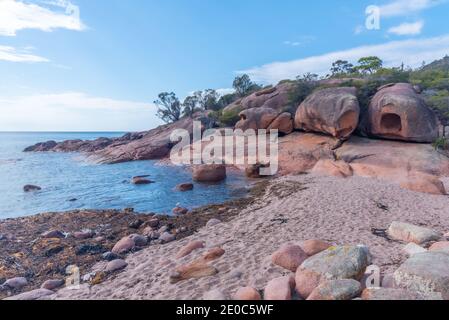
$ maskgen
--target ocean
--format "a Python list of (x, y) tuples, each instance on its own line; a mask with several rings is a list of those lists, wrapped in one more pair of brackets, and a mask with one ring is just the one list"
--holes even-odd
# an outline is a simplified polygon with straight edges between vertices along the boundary
[[(71, 139), (94, 139), (100, 137), (117, 137), (124, 134), (119, 132), (97, 133), (14, 133), (0, 132), (0, 219), (20, 217), (47, 212), (57, 212), (78, 209), (122, 209), (131, 207), (141, 213), (154, 212), (160, 214), (169, 214), (177, 204), (190, 209), (212, 203), (219, 203), (235, 198), (245, 196), (244, 187), (250, 183), (240, 174), (230, 174), (225, 182), (218, 184), (196, 184), (194, 190), (189, 192), (175, 192), (174, 187), (180, 183), (191, 182), (191, 174), (185, 168), (159, 165), (154, 161), (140, 161), (118, 164), (95, 164), (88, 162), (81, 153), (24, 153), (23, 149), (36, 143), (50, 140), (61, 141)], [(129, 183), (132, 176), (149, 175), (154, 184), (137, 186)], [(43, 189), (37, 192), (25, 193), (22, 187), (27, 184), (38, 185)]]

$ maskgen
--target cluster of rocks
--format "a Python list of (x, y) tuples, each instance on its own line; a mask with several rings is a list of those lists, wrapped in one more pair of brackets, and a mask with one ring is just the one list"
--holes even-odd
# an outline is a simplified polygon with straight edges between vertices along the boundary
[[(263, 289), (248, 286), (238, 288), (231, 296), (217, 288), (204, 294), (203, 299), (208, 300), (288, 300), (443, 300), (449, 300), (449, 241), (441, 241), (445, 238), (449, 240), (449, 234), (443, 235), (433, 230), (400, 222), (393, 222), (387, 232), (388, 236), (393, 240), (408, 243), (404, 250), (409, 254), (409, 258), (392, 274), (375, 274), (377, 267), (371, 265), (372, 257), (367, 247), (362, 245), (356, 246), (335, 246), (322, 240), (310, 240), (297, 244), (286, 244), (273, 253), (271, 260), (273, 264), (284, 269), (288, 273), (281, 277), (270, 280)], [(215, 275), (217, 271), (212, 267), (199, 268), (195, 262), (183, 267), (188, 269), (192, 278)], [(194, 240), (181, 249), (177, 257), (181, 258), (200, 248), (204, 248), (204, 242)], [(427, 249), (418, 245), (426, 245)]]

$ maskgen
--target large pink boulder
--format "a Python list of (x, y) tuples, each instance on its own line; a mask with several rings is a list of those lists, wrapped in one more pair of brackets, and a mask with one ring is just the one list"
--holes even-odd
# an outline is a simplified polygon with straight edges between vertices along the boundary
[(272, 260), (273, 264), (280, 266), (283, 268), (296, 273), (297, 268), (308, 258), (307, 254), (303, 251), (301, 247), (297, 245), (284, 245), (272, 255)]
[(264, 291), (264, 300), (276, 301), (291, 300), (293, 291), (295, 286), (295, 282), (293, 277), (289, 276), (285, 276), (271, 280), (267, 285)]
[(235, 129), (240, 129), (244, 131), (251, 129), (256, 130), (263, 129), (267, 129), (279, 115), (278, 111), (270, 108), (253, 108), (242, 111), (239, 115), (241, 120), (235, 125)]
[(285, 135), (289, 134), (294, 130), (293, 119), (291, 113), (287, 112), (285, 112), (281, 114), (268, 126), (268, 131), (273, 130), (278, 130), (280, 134), (284, 134)]
[(313, 93), (301, 104), (297, 110), (295, 118), (295, 128), (307, 131), (329, 134), (339, 139), (347, 139), (354, 131), (358, 125), (360, 110), (359, 103), (356, 96), (356, 88), (352, 87), (341, 87), (339, 88), (330, 88), (319, 90)]
[(367, 113), (364, 117), (362, 125), (362, 129), (370, 136), (396, 140), (432, 143), (438, 136), (438, 131), (437, 118), (431, 109), (427, 106), (422, 98), (415, 90), (411, 84), (405, 83), (399, 83), (395, 84), (391, 84), (381, 87), (371, 101)]
[(438, 177), (430, 175), (424, 174), (413, 174), (403, 178), (400, 184), (401, 188), (407, 189), (412, 191), (437, 195), (446, 195), (447, 193), (444, 185), (442, 181)]
[(311, 239), (313, 240), (307, 240), (301, 243), (301, 247), (305, 253), (309, 256), (312, 256), (321, 252), (328, 249), (332, 245), (324, 241), (318, 240)]

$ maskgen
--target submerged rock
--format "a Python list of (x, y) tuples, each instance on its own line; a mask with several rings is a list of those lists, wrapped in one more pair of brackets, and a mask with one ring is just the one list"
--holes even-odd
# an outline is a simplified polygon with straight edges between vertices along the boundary
[(23, 191), (26, 192), (33, 192), (42, 190), (42, 188), (38, 186), (34, 185), (26, 185), (23, 187)]
[(181, 184), (180, 184), (176, 186), (176, 190), (183, 192), (190, 191), (194, 189), (194, 185), (191, 183), (183, 183)]

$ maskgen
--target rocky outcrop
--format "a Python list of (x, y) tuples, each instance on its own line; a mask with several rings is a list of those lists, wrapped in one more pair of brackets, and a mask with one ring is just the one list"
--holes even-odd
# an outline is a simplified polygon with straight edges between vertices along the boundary
[(263, 129), (267, 129), (273, 121), (277, 118), (279, 114), (277, 111), (270, 108), (253, 108), (242, 111), (239, 115), (241, 120), (235, 125), (235, 129), (240, 129), (244, 131), (251, 129), (256, 130)]
[(294, 88), (294, 83), (286, 83), (280, 84), (274, 87), (264, 89), (250, 95), (244, 98), (238, 100), (225, 108), (223, 112), (239, 112), (247, 109), (256, 108), (267, 108), (276, 110), (279, 114), (286, 110), (290, 106), (291, 102), (290, 94)]
[(296, 113), (295, 120), (295, 128), (307, 131), (329, 134), (339, 139), (347, 139), (354, 131), (358, 125), (360, 110), (358, 101), (356, 95), (356, 88), (350, 87), (342, 87), (340, 88), (328, 88), (317, 91), (309, 96), (299, 107)]
[(395, 84), (391, 84), (381, 87), (371, 101), (368, 110), (364, 116), (361, 126), (361, 130), (369, 136), (397, 140), (416, 142), (431, 143), (438, 137), (438, 125), (436, 116), (430, 108), (428, 108), (424, 101), (411, 85), (406, 83), (399, 83)]
[[(58, 143), (51, 141), (34, 145), (29, 147), (24, 150), (26, 152), (40, 152), (44, 151), (59, 152), (84, 152), (89, 154), (89, 159), (101, 163), (118, 163), (139, 160), (145, 160), (160, 159), (168, 155), (173, 145), (170, 139), (171, 133), (177, 129), (186, 129), (191, 135), (193, 131), (193, 119), (188, 117), (171, 124), (161, 126), (152, 130), (138, 133), (128, 133), (119, 138), (100, 138), (92, 141), (72, 140), (65, 141)], [(208, 118), (203, 114), (196, 114), (194, 120), (202, 120), (204, 123), (203, 130), (211, 124)]]
[(285, 113), (280, 114), (270, 125), (267, 130), (269, 131), (274, 130), (278, 130), (280, 134), (287, 135), (293, 132), (294, 128), (292, 115), (288, 112), (283, 112)]

